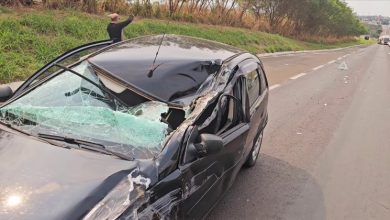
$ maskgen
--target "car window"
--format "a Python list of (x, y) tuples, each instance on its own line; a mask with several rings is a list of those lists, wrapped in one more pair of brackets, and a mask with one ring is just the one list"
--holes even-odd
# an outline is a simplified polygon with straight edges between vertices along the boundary
[(231, 98), (227, 97), (224, 98), (225, 104), (224, 104), (222, 109), (220, 109), (221, 113), (221, 123), (219, 128), (217, 134), (220, 134), (234, 127), (239, 124), (241, 119), (239, 109), (239, 105), (241, 104), (241, 100), (242, 94), (241, 85), (240, 81), (238, 81), (233, 88), (233, 91), (229, 94), (235, 97), (240, 101), (236, 101)]
[[(243, 94), (246, 94), (246, 88), (244, 87), (245, 77), (240, 77), (235, 84), (233, 88), (229, 93), (224, 95), (221, 99), (218, 99), (212, 104), (207, 107), (200, 117), (201, 119), (195, 123), (198, 125), (200, 125), (199, 128), (202, 133), (221, 134), (227, 131), (241, 123), (244, 119), (243, 112), (245, 104), (243, 102)], [(216, 106), (219, 105), (219, 107)]]
[(264, 73), (262, 69), (260, 68), (259, 67), (258, 71), (260, 78), (260, 94), (261, 94), (265, 91), (267, 87), (266, 78)]
[(247, 90), (249, 99), (249, 103), (251, 107), (256, 101), (260, 93), (260, 78), (258, 72), (255, 70), (245, 75), (246, 81)]

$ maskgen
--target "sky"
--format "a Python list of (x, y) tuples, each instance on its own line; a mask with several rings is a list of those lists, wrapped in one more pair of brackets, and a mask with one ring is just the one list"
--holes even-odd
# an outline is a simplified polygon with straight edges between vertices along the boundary
[(390, 18), (390, 0), (346, 0), (347, 4), (359, 15), (376, 15), (389, 16)]

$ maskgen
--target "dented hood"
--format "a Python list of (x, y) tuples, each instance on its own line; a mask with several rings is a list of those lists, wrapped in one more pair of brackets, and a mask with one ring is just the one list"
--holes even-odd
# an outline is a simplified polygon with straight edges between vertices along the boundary
[(85, 213), (99, 201), (113, 187), (130, 171), (136, 167), (136, 162), (121, 160), (111, 156), (88, 151), (69, 149), (54, 146), (26, 136), (10, 132), (0, 127), (0, 219), (69, 219), (70, 216), (74, 216), (74, 209), (79, 213)]

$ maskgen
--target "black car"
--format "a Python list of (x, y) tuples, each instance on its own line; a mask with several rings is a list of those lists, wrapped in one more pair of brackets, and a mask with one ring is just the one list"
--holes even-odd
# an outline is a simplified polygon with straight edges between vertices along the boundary
[(195, 38), (172, 35), (160, 35), (137, 38), (114, 44), (110, 41), (102, 41), (82, 46), (66, 53), (45, 66), (29, 78), (12, 95), (10, 89), (1, 89), (1, 97), (5, 102), (0, 109), (0, 219), (203, 219), (231, 185), (242, 166), (250, 167), (255, 164), (260, 148), (264, 129), (267, 123), (268, 84), (261, 61), (254, 55), (224, 44)]

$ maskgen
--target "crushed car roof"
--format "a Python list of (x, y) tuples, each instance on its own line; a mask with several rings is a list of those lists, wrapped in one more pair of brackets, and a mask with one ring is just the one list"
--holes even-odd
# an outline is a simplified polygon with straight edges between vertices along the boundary
[[(154, 36), (147, 36), (133, 39), (119, 43), (93, 56), (88, 59), (94, 66), (112, 76), (121, 82), (136, 88), (140, 91), (164, 101), (169, 102), (175, 99), (189, 94), (198, 88), (210, 74), (216, 71), (216, 63), (220, 63), (228, 58), (245, 51), (227, 45), (202, 39), (190, 37), (173, 35), (158, 35)], [(162, 44), (154, 65), (153, 63), (160, 44)]]

